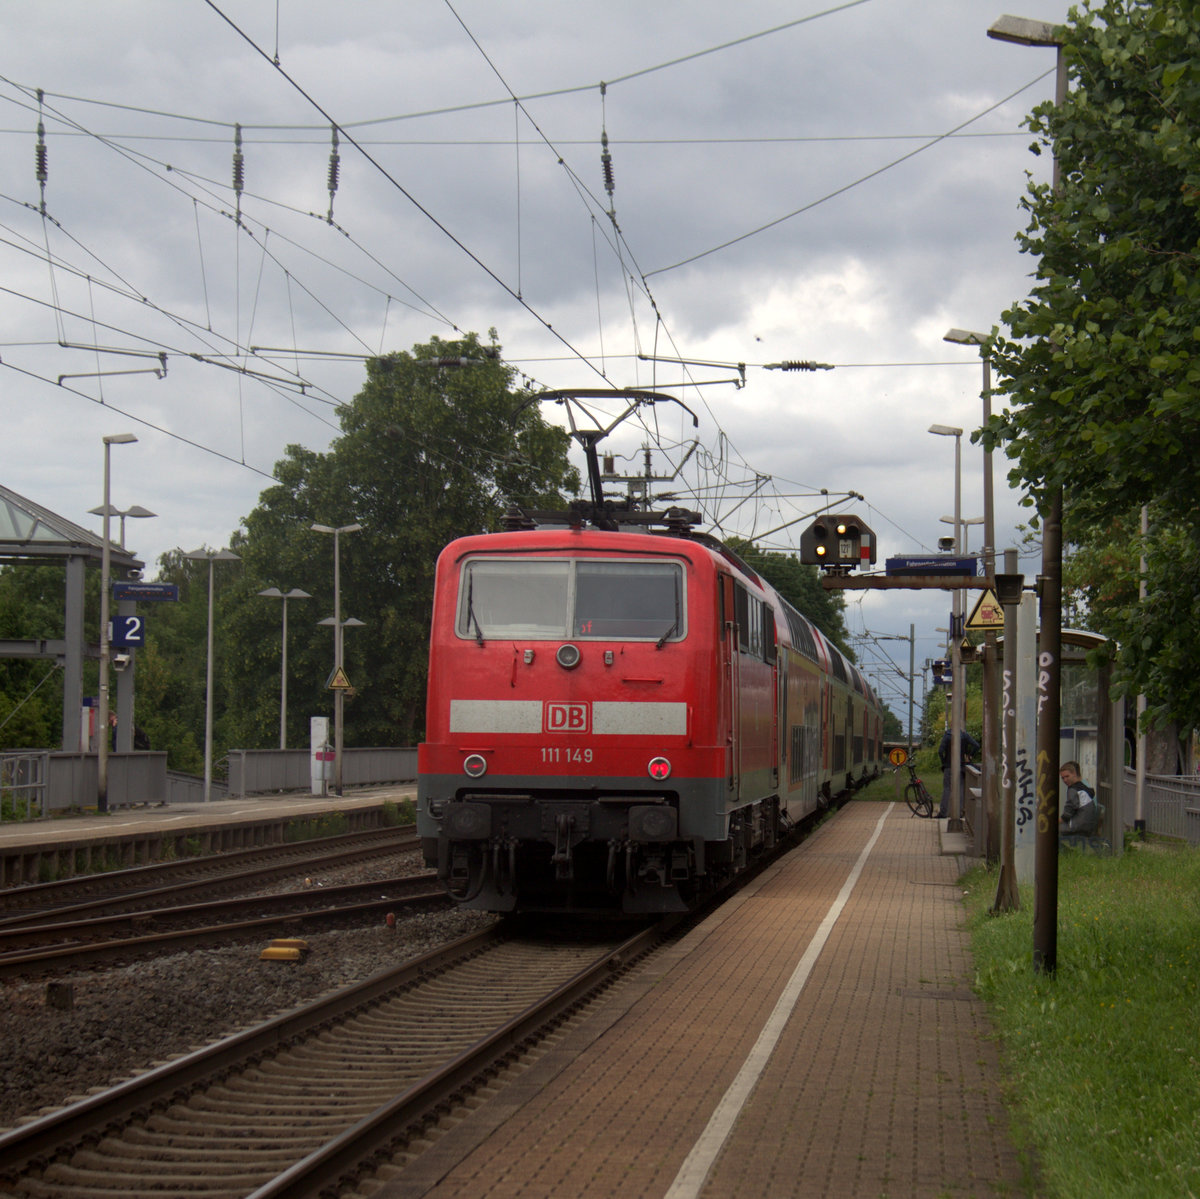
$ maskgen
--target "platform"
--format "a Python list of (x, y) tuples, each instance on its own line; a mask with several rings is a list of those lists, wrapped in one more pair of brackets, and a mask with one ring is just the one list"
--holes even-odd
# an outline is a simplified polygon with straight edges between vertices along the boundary
[(0, 824), (0, 887), (11, 887), (121, 866), (134, 866), (171, 857), (227, 851), (283, 841), (289, 824), (331, 813), (344, 813), (348, 832), (378, 827), (384, 803), (416, 798), (414, 784), (349, 790), (342, 796), (314, 796), (298, 793), (213, 800), (207, 803), (133, 805), (108, 812)]
[(377, 1199), (471, 1196), (476, 1199), (636, 1196), (645, 1199), (772, 1199), (825, 1196), (985, 1197), (1031, 1194), (1001, 1100), (1001, 1072), (984, 1005), (973, 993), (956, 852), (943, 847), (942, 821), (915, 819), (904, 805), (855, 801), (596, 1007), (530, 1065), (377, 1192)]

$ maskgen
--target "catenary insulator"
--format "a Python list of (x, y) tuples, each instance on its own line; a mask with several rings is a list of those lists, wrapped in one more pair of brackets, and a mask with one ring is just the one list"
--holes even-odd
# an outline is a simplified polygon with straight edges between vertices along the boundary
[(332, 145), (329, 162), (327, 188), (330, 194), (331, 200), (338, 187), (339, 168), (340, 162), (338, 151), (339, 144), (336, 127), (332, 128)]
[(234, 192), (240, 196), (244, 187), (244, 160), (241, 148), (242, 143), (240, 125), (235, 125), (235, 149), (233, 157), (232, 178)]

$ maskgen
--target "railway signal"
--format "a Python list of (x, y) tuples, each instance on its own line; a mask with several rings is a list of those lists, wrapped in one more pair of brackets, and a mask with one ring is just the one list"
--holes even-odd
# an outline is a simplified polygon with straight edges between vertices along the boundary
[(800, 535), (800, 559), (801, 563), (840, 573), (876, 562), (876, 541), (874, 532), (858, 517), (853, 515), (831, 515), (820, 517)]

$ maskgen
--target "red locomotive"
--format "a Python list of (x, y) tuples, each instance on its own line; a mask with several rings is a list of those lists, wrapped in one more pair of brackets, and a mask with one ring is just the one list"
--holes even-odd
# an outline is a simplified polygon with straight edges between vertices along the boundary
[(883, 710), (861, 674), (810, 622), (718, 541), (691, 528), (699, 516), (676, 509), (658, 517), (578, 503), (573, 511), (512, 520), (507, 531), (455, 540), (438, 557), (431, 641), (426, 740), (419, 748), (418, 828), (426, 858), (462, 906), (502, 912), (526, 910), (625, 913), (679, 912), (723, 885), (800, 820), (878, 773), (881, 765)]

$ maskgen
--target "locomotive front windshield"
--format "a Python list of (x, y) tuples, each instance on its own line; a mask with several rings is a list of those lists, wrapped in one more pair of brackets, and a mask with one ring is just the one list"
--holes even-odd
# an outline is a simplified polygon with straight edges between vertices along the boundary
[(474, 559), (464, 565), (459, 595), (457, 630), (459, 637), (479, 639), (615, 639), (668, 641), (682, 639), (686, 630), (682, 566), (677, 562), (568, 559)]

